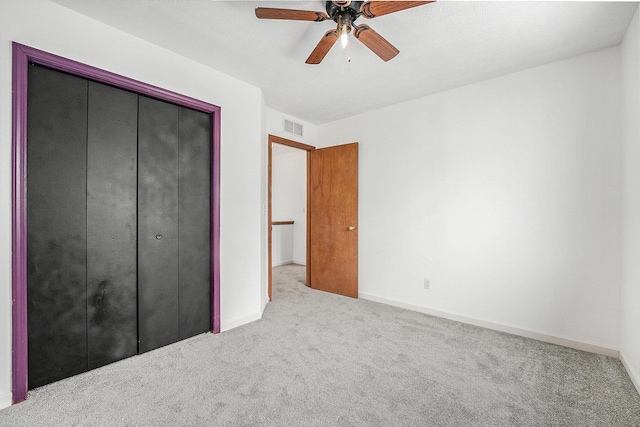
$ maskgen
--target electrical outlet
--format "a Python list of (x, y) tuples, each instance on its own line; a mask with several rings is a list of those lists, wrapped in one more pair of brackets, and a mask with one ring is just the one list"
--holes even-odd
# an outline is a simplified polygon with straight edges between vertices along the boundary
[(424, 278), (424, 289), (429, 290), (431, 289), (431, 284), (429, 279), (428, 278)]

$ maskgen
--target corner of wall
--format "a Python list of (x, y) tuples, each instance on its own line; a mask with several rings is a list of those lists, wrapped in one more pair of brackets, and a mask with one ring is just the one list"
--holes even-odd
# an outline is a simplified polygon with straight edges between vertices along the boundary
[[(266, 107), (266, 133), (309, 145), (316, 146), (318, 127), (311, 123), (296, 117), (283, 113), (283, 112)], [(302, 124), (304, 128), (304, 132), (303, 137), (289, 133), (284, 132), (282, 128), (282, 122), (284, 118)]]
[(619, 358), (624, 367), (629, 375), (629, 376), (639, 394), (640, 392), (640, 376), (638, 373), (628, 361), (625, 357), (623, 352), (621, 350)]
[(637, 200), (637, 194), (640, 189), (640, 85), (638, 77), (640, 70), (640, 22), (639, 18), (640, 8), (636, 8), (635, 14), (627, 30), (621, 45), (621, 76), (622, 84), (624, 161), (623, 166), (623, 208), (622, 212), (623, 240), (621, 294), (620, 359), (639, 393), (640, 391), (640, 341), (637, 337), (640, 333), (640, 315), (637, 308), (640, 303), (640, 268), (636, 260), (640, 252), (640, 204)]
[(267, 231), (268, 223), (267, 211), (268, 197), (268, 153), (267, 146), (268, 142), (267, 127), (267, 113), (268, 109), (265, 102), (263, 94), (261, 92), (261, 134), (260, 138), (261, 176), (261, 225), (260, 236), (261, 240), (260, 263), (261, 297), (261, 312), (263, 313), (268, 303), (268, 270), (271, 266), (268, 266), (268, 235)]

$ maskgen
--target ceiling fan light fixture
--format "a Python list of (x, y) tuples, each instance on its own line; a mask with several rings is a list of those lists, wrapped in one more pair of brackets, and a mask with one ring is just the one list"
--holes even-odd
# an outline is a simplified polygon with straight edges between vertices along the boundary
[(337, 22), (338, 26), (337, 27), (337, 32), (341, 42), (342, 47), (346, 49), (348, 42), (348, 34), (351, 30), (351, 15), (347, 12), (342, 12), (338, 17)]
[(343, 49), (347, 47), (348, 43), (348, 33), (346, 30), (346, 26), (343, 26), (342, 32), (340, 36), (341, 46), (342, 44)]

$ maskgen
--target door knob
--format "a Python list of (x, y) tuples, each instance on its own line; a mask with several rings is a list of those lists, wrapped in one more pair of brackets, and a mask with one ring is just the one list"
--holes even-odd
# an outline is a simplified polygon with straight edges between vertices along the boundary
[(355, 226), (349, 226), (348, 229), (349, 231), (353, 231), (355, 230)]

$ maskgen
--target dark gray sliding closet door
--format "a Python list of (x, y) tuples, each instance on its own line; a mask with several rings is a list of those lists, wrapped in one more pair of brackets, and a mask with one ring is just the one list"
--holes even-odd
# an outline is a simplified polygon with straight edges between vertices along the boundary
[(133, 93), (94, 82), (89, 82), (87, 152), (87, 310), (88, 368), (92, 369), (137, 354), (137, 238), (136, 234), (137, 218), (137, 123), (138, 95)]
[(210, 204), (211, 120), (209, 115), (39, 66), (29, 65), (27, 171), (27, 300), (29, 368), (29, 387), (33, 388), (211, 330)]
[(87, 80), (30, 65), (28, 94), (27, 225), (28, 362), (29, 388), (37, 387), (87, 370), (86, 307), (86, 189)]
[(180, 340), (211, 330), (211, 300), (210, 291), (211, 285), (210, 230), (211, 170), (211, 117), (204, 113), (185, 108), (180, 108), (179, 181), (179, 310)]
[(178, 313), (178, 170), (178, 106), (144, 97), (139, 97), (138, 159), (138, 293), (139, 327), (139, 352), (145, 352), (175, 342), (179, 334)]
[(153, 99), (140, 97), (139, 105), (138, 154), (138, 281), (139, 351), (145, 352), (210, 330), (210, 157), (211, 125), (209, 115)]

